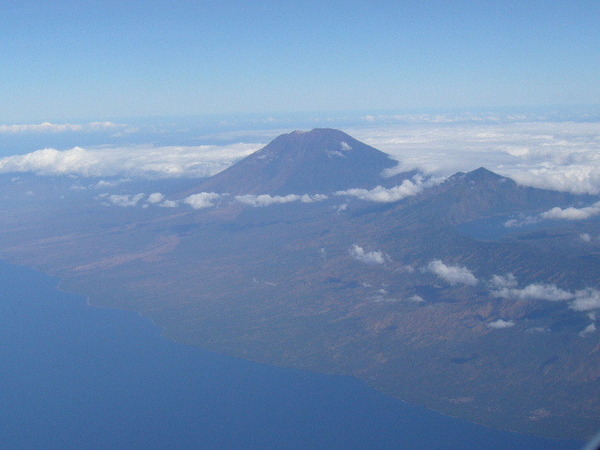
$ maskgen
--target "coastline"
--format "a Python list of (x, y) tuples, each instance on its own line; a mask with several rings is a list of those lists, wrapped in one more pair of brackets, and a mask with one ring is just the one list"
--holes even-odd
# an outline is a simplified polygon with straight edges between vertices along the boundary
[[(354, 376), (315, 370), (299, 366), (273, 363), (268, 361), (258, 361), (254, 359), (221, 351), (217, 349), (202, 346), (176, 340), (169, 336), (169, 329), (159, 325), (151, 318), (140, 311), (95, 303), (91, 295), (87, 295), (77, 290), (65, 286), (64, 279), (59, 276), (47, 274), (45, 270), (25, 264), (14, 263), (3, 257), (3, 261), (10, 265), (34, 271), (44, 277), (49, 277), (55, 281), (56, 289), (60, 292), (80, 297), (84, 300), (87, 307), (134, 313), (152, 327), (156, 329), (161, 338), (179, 345), (199, 349), (238, 360), (287, 370), (302, 371), (313, 374), (349, 379), (362, 384), (368, 389), (381, 394), (389, 398), (407, 405), (411, 407), (420, 409), (469, 424), (480, 426), (493, 431), (511, 433), (523, 436), (543, 439), (565, 444), (573, 441), (569, 439), (554, 438), (523, 433), (516, 431), (499, 428), (472, 421), (467, 421), (459, 416), (454, 416), (445, 412), (424, 406), (415, 402), (406, 401), (382, 387), (378, 388), (375, 382)], [(576, 441), (582, 445), (585, 441)]]

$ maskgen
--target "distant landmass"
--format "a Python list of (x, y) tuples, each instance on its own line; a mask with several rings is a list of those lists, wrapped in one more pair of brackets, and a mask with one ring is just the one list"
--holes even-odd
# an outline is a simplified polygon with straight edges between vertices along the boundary
[[(5, 175), (0, 180), (5, 195), (0, 202), (0, 256), (61, 277), (63, 289), (85, 294), (94, 305), (134, 310), (152, 319), (172, 339), (243, 358), (279, 365), (356, 377), (395, 397), (489, 426), (549, 437), (588, 438), (600, 425), (600, 343), (596, 329), (596, 312), (600, 307), (600, 222), (597, 215), (585, 213), (598, 204), (598, 196), (576, 195), (526, 187), (483, 168), (439, 180), (414, 171), (402, 173), (388, 156), (336, 129), (317, 129), (286, 134), (224, 171), (199, 183), (178, 184), (169, 204), (139, 203), (128, 197), (94, 199), (70, 188), (68, 179), (50, 182), (32, 177), (19, 184)], [(35, 188), (38, 196), (23, 194)]]

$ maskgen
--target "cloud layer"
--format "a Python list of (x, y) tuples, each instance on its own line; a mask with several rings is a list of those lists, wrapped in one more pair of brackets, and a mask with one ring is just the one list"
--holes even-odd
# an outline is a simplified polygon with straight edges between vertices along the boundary
[(600, 193), (600, 123), (547, 122), (509, 123), (499, 124), (478, 122), (464, 123), (437, 118), (429, 123), (412, 124), (408, 121), (394, 125), (364, 127), (347, 130), (354, 137), (387, 153), (401, 162), (396, 172), (418, 168), (426, 172), (447, 175), (460, 171), (468, 171), (483, 166), (500, 174), (511, 178), (524, 185), (570, 192), (596, 194)]
[[(600, 194), (600, 123), (544, 122), (541, 117), (515, 116), (506, 121), (489, 116), (460, 118), (430, 115), (426, 117), (398, 117), (386, 120), (373, 116), (366, 126), (345, 130), (356, 138), (390, 154), (401, 162), (394, 172), (418, 168), (427, 173), (434, 173), (445, 176), (460, 171), (468, 171), (482, 166), (511, 178), (524, 185), (578, 193)], [(189, 176), (194, 177), (212, 175), (263, 146), (274, 133), (260, 132), (265, 141), (260, 144), (239, 143), (226, 146), (207, 145), (199, 146), (169, 146), (159, 147), (148, 145), (85, 148), (75, 147), (69, 150), (44, 149), (25, 155), (0, 159), (0, 172), (30, 172), (42, 174), (71, 174), (85, 176), (141, 175), (158, 177)], [(46, 122), (39, 124), (0, 125), (0, 134), (47, 133), (98, 131), (114, 130), (118, 132), (127, 132), (127, 126), (110, 122), (94, 122), (87, 124), (55, 124)], [(346, 194), (361, 197), (369, 197), (375, 201), (390, 201), (410, 194), (416, 187), (406, 184), (391, 191), (350, 192)], [(379, 127), (372, 124), (387, 123)]]
[(157, 147), (150, 145), (119, 147), (97, 147), (88, 149), (80, 147), (75, 147), (68, 150), (44, 149), (23, 155), (0, 158), (0, 173), (21, 172), (29, 172), (44, 175), (71, 175), (101, 177), (112, 176), (139, 176), (159, 178), (178, 177), (206, 177), (222, 171), (234, 162), (256, 151), (262, 145), (241, 143), (224, 146), (209, 145), (193, 146), (169, 146)]

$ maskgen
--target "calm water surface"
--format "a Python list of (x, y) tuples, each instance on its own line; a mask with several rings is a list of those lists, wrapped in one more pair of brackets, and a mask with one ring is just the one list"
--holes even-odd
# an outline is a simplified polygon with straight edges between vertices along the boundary
[(89, 307), (82, 297), (58, 291), (56, 279), (0, 261), (0, 448), (52, 448), (196, 448), (265, 449), (276, 448), (367, 449), (404, 448), (567, 449), (578, 448), (581, 443), (542, 439), (493, 430), (448, 417), (386, 397), (355, 380), (267, 366), (231, 358), (171, 342), (161, 337), (158, 328), (135, 313)]

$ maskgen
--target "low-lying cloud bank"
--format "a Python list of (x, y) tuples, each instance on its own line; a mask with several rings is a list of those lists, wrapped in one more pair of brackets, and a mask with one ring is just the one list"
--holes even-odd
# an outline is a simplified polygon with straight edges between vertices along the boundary
[[(466, 172), (482, 166), (525, 185), (575, 193), (600, 194), (600, 123), (550, 122), (525, 116), (512, 118), (507, 122), (494, 123), (491, 118), (450, 120), (441, 114), (430, 117), (386, 122), (374, 116), (365, 122), (366, 126), (344, 130), (356, 138), (385, 152), (401, 162), (395, 172), (419, 169), (426, 173), (446, 176), (461, 171)], [(260, 144), (241, 143), (225, 146), (206, 145), (185, 147), (181, 146), (158, 147), (150, 145), (87, 148), (75, 147), (69, 150), (46, 149), (19, 156), (0, 159), (0, 172), (29, 172), (41, 174), (70, 174), (84, 176), (112, 176), (116, 175), (165, 177), (180, 176), (198, 177), (214, 174), (265, 145), (273, 133), (260, 132), (266, 139)], [(54, 124), (47, 122), (40, 124), (0, 125), (0, 134), (39, 133), (54, 133), (70, 131), (104, 131), (127, 132), (128, 126), (109, 122), (94, 122), (87, 124)], [(415, 188), (407, 185), (392, 192), (354, 192), (354, 195), (384, 198), (404, 195), (403, 190)]]
[(439, 117), (429, 123), (412, 124), (406, 123), (356, 128), (346, 131), (354, 137), (389, 154), (401, 162), (396, 172), (418, 168), (426, 173), (448, 175), (461, 171), (469, 171), (482, 166), (500, 174), (511, 178), (523, 185), (582, 194), (600, 194), (600, 123), (550, 122), (526, 122), (527, 118), (523, 117), (520, 123), (460, 123), (456, 124)]
[[(191, 195), (179, 201), (168, 199), (162, 193), (157, 192), (147, 195), (145, 207), (149, 205), (157, 205), (163, 207), (176, 207), (183, 204), (188, 205), (194, 209), (204, 209), (216, 206), (219, 201), (226, 201), (226, 199), (253, 207), (264, 207), (276, 204), (282, 204), (295, 202), (306, 203), (310, 203), (322, 201), (329, 198), (325, 195), (317, 194), (313, 195), (305, 194), (301, 195), (291, 194), (286, 196), (256, 195), (250, 195), (232, 196), (227, 193), (203, 192)], [(117, 206), (137, 206), (146, 194), (124, 195), (111, 195), (104, 193), (97, 197), (101, 199), (106, 200), (111, 204)]]
[(238, 160), (256, 151), (262, 145), (240, 143), (224, 146), (211, 145), (191, 146), (169, 146), (157, 147), (150, 145), (144, 145), (121, 147), (97, 147), (88, 149), (80, 147), (64, 150), (49, 148), (22, 155), (0, 158), (0, 173), (27, 172), (43, 175), (73, 175), (87, 177), (133, 176), (160, 178), (179, 177), (204, 177), (213, 175), (223, 170)]
[[(163, 194), (157, 192), (149, 195), (147, 202), (156, 205), (174, 207), (182, 203), (190, 206), (195, 209), (202, 209), (211, 207), (216, 205), (216, 200), (228, 198), (232, 200), (251, 207), (264, 207), (292, 203), (312, 203), (324, 201), (330, 199), (329, 195), (321, 194), (289, 194), (284, 196), (264, 194), (255, 195), (251, 194), (233, 196), (227, 193), (203, 192), (191, 195), (179, 202), (165, 199)], [(439, 182), (423, 181), (423, 177), (415, 177), (415, 181), (406, 180), (399, 186), (387, 189), (379, 186), (371, 190), (361, 189), (352, 189), (336, 192), (334, 196), (346, 196), (355, 197), (361, 200), (376, 202), (391, 202), (398, 201), (409, 196), (417, 194), (427, 187)], [(110, 202), (119, 206), (136, 206), (128, 204), (123, 205), (121, 201)], [(128, 198), (133, 196), (119, 195), (119, 198)], [(104, 194), (101, 198), (106, 198), (109, 194)], [(337, 207), (338, 211), (346, 209)]]

